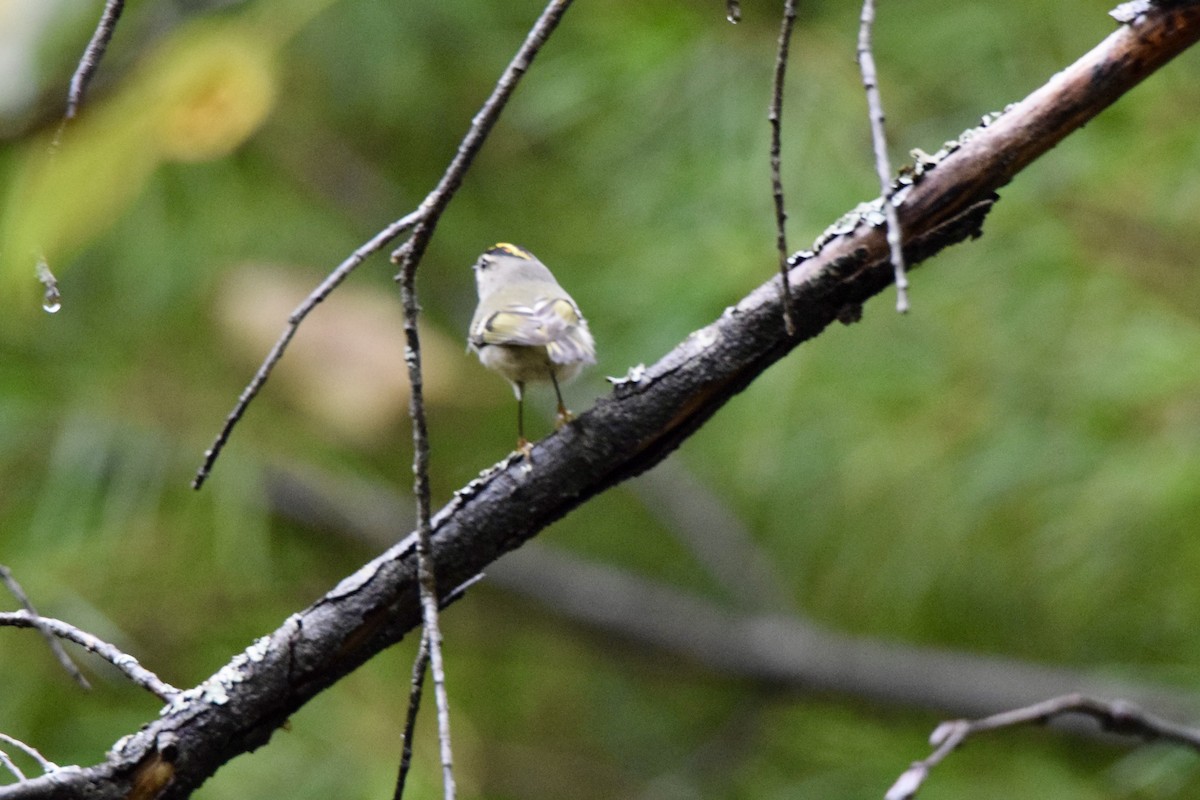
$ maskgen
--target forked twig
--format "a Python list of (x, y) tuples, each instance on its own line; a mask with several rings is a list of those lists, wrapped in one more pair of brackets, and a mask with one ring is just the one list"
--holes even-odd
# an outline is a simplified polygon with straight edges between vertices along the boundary
[(1042, 724), (1065, 714), (1081, 714), (1094, 717), (1104, 730), (1119, 734), (1166, 741), (1187, 746), (1200, 752), (1200, 729), (1180, 725), (1144, 712), (1132, 704), (1124, 701), (1106, 701), (1076, 693), (1053, 698), (1025, 707), (999, 713), (977, 720), (956, 720), (944, 722), (936, 728), (929, 738), (934, 750), (926, 759), (913, 763), (896, 781), (885, 795), (885, 800), (909, 800), (915, 796), (934, 766), (940, 763), (972, 735), (998, 729), (1033, 723)]
[[(4, 743), (17, 748), (36, 761), (44, 773), (49, 773), (59, 768), (57, 764), (48, 760), (35, 748), (13, 737), (0, 733), (0, 742)], [(0, 762), (22, 781), (24, 776), (8, 757), (6, 753), (0, 752)]]
[(91, 689), (90, 684), (55, 636), (53, 632), (39, 623), (41, 618), (21, 586), (12, 574), (10, 569), (4, 565), (0, 565), (0, 579), (17, 601), (35, 621), (35, 626), (45, 639), (50, 649), (63, 668), (79, 686), (85, 689)]
[(492, 93), (476, 115), (454, 158), (436, 187), (429, 193), (416, 210), (386, 227), (357, 249), (330, 274), (289, 317), (286, 327), (227, 417), (192, 481), (193, 489), (201, 488), (238, 422), (266, 382), (305, 317), (339, 284), (368, 257), (381, 250), (403, 233), (415, 227), (411, 236), (392, 255), (392, 260), (416, 265), (420, 260), (441, 214), (453, 196), (520, 79), (569, 5), (571, 0), (552, 0), (536, 23), (516, 56), (502, 75)]
[(12, 612), (0, 612), (0, 627), (34, 628), (43, 631), (48, 631), (58, 637), (75, 643), (94, 653), (110, 663), (137, 685), (154, 694), (166, 703), (181, 691), (161, 680), (153, 673), (141, 666), (136, 658), (123, 652), (111, 644), (70, 624), (57, 619), (30, 615), (26, 610)]
[(423, 213), (420, 209), (390, 224), (358, 248), (327, 276), (289, 316), (284, 330), (249, 383), (242, 392), (210, 448), (205, 453), (204, 460), (193, 479), (191, 488), (199, 490), (208, 477), (217, 458), (227, 443), (233, 429), (243, 416), (248, 406), (260, 391), (296, 333), (300, 324), (315, 307), (329, 296), (336, 287), (370, 256), (380, 251), (398, 236), (411, 228)]

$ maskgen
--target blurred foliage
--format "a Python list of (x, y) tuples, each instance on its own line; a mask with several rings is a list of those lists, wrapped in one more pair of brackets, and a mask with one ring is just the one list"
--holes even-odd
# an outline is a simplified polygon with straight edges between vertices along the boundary
[[(319, 309), (241, 425), (203, 493), (187, 488), (201, 454), (301, 293), (386, 223), (411, 210), (438, 179), (471, 118), (536, 16), (540, 3), (255, 0), (197, 3), (131, 4), (79, 119), (48, 166), (45, 151), (94, 19), (69, 2), (36, 26), (0, 25), (0, 48), (28, 48), (26, 104), (5, 110), (0, 145), (0, 553), (42, 610), (112, 640), (177, 686), (192, 685), (372, 555), (363, 547), (271, 517), (262, 489), (267, 466), (309, 467), (389, 483), (405, 495), (411, 461), (392, 265), (377, 256)], [(1200, 680), (1200, 282), (1194, 264), (1200, 244), (1200, 60), (1187, 53), (1004, 189), (981, 240), (949, 251), (914, 274), (913, 314), (896, 317), (889, 297), (868, 305), (864, 321), (803, 346), (734, 401), (676, 455), (744, 520), (777, 567), (798, 610), (844, 631), (1104, 671), (1194, 690)], [(519, 241), (547, 261), (589, 314), (601, 365), (567, 391), (576, 409), (607, 391), (602, 377), (653, 360), (771, 274), (774, 261), (765, 118), (778, 4), (745, 1), (742, 25), (726, 24), (723, 3), (578, 2), (538, 59), (442, 222), (421, 272), (431, 392), (435, 500), (505, 454), (514, 434), (511, 392), (458, 348), (475, 300), (469, 265), (494, 240)], [(445, 617), (460, 784), (465, 798), (876, 797), (925, 747), (937, 716), (758, 687), (580, 629), (484, 584)], [(1113, 27), (1095, 2), (955, 4), (914, 1), (880, 8), (876, 42), (894, 155), (938, 144), (1036, 87)], [(391, 794), (412, 643), (407, 641), (325, 693), (259, 752), (233, 761), (198, 797), (375, 798)], [(786, 97), (784, 167), (794, 249), (875, 189), (854, 52), (857, 4), (802, 3)], [(1031, 730), (978, 742), (939, 768), (921, 797), (1184, 798), (1200, 791), (1200, 761), (1174, 750), (1125, 751)], [(95, 763), (113, 741), (153, 716), (158, 704), (91, 659), (97, 691), (81, 695), (32, 634), (0, 630), (0, 731), (33, 743), (57, 763)], [(619, 488), (558, 523), (543, 539), (718, 598), (721, 591), (631, 492)], [(43, 314), (30, 251), (45, 246), (64, 293), (61, 312)], [(411, 797), (438, 796), (431, 715), (425, 715)], [(529, 425), (549, 430), (552, 402), (535, 396)], [(20, 13), (27, 0), (0, 0), (0, 19)]]

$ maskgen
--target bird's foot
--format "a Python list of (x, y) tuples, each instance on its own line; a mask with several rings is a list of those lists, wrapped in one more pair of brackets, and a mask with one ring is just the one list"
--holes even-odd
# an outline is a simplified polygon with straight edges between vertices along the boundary
[(555, 420), (556, 429), (560, 429), (574, 419), (574, 416), (571, 411), (560, 405), (558, 408)]

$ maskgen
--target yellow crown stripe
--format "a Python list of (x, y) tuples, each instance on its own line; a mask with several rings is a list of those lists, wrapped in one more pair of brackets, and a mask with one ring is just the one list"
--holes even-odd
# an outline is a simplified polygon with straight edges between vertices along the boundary
[(529, 260), (535, 259), (530, 252), (516, 245), (505, 242), (500, 242), (489, 248), (488, 253), (504, 253), (516, 257)]

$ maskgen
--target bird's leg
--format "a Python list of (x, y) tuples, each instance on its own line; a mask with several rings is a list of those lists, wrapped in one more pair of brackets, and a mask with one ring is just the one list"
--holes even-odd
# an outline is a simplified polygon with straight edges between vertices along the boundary
[(524, 386), (523, 382), (516, 382), (514, 387), (518, 402), (518, 417), (517, 421), (518, 433), (518, 437), (517, 450), (521, 452), (528, 461), (532, 461), (532, 445), (526, 438), (524, 434), (523, 423), (523, 393)]
[(558, 383), (553, 371), (550, 371), (550, 377), (555, 390), (557, 401), (556, 428), (562, 427), (573, 419), (573, 415), (565, 406)]

